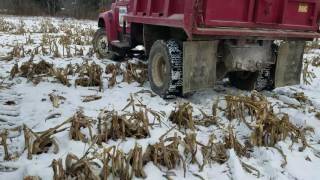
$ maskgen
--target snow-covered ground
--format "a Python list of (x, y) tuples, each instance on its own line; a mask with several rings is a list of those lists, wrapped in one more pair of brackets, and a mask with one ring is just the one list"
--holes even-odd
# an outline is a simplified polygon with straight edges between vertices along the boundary
[[(86, 152), (91, 144), (70, 140), (69, 129), (54, 135), (59, 147), (59, 152), (55, 155), (51, 149), (48, 153), (33, 156), (32, 160), (28, 160), (23, 131), (10, 131), (14, 128), (25, 125), (36, 132), (41, 132), (60, 124), (74, 115), (77, 111), (82, 110), (86, 116), (96, 119), (102, 110), (113, 110), (121, 112), (127, 104), (131, 94), (135, 100), (156, 111), (166, 113), (161, 119), (162, 125), (149, 128), (151, 137), (140, 139), (128, 138), (124, 140), (110, 140), (101, 146), (93, 146), (98, 150), (115, 145), (126, 153), (137, 143), (145, 150), (148, 145), (158, 142), (160, 137), (175, 125), (167, 119), (171, 112), (181, 103), (189, 102), (193, 107), (193, 116), (201, 115), (200, 109), (209, 114), (216, 99), (220, 99), (218, 114), (219, 127), (212, 125), (208, 127), (200, 126), (194, 131), (197, 135), (197, 141), (206, 145), (210, 135), (214, 134), (220, 140), (223, 134), (220, 127), (227, 128), (231, 124), (239, 141), (243, 143), (244, 137), (251, 132), (244, 124), (236, 120), (230, 121), (226, 118), (223, 110), (226, 105), (223, 96), (230, 95), (251, 94), (233, 88), (224, 83), (219, 84), (215, 89), (198, 92), (187, 98), (178, 98), (174, 100), (164, 100), (157, 96), (153, 97), (148, 93), (135, 93), (144, 90), (151, 90), (148, 81), (142, 86), (137, 83), (121, 83), (109, 88), (108, 83), (109, 76), (104, 73), (102, 77), (103, 81), (103, 88), (100, 92), (98, 87), (75, 87), (73, 79), (70, 87), (54, 82), (49, 78), (44, 78), (36, 85), (21, 77), (9, 78), (10, 71), (17, 62), (19, 66), (30, 59), (30, 54), (23, 57), (14, 57), (11, 61), (1, 60), (17, 45), (23, 45), (25, 52), (41, 45), (45, 34), (56, 37), (60, 53), (62, 54), (62, 45), (58, 42), (59, 36), (63, 36), (62, 27), (66, 27), (74, 31), (82, 29), (87, 32), (95, 30), (97, 22), (93, 21), (82, 21), (70, 19), (43, 18), (4, 16), (0, 17), (4, 20), (19, 26), (24, 22), (25, 33), (18, 34), (13, 31), (5, 32), (0, 32), (0, 131), (9, 130), (9, 137), (7, 143), (9, 147), (10, 161), (4, 161), (4, 149), (0, 145), (0, 179), (22, 179), (26, 176), (38, 176), (44, 179), (53, 179), (53, 171), (51, 165), (53, 159), (64, 159), (70, 152), (80, 157)], [(259, 177), (245, 171), (241, 164), (243, 162), (250, 165), (259, 170), (261, 179), (295, 179), (312, 180), (320, 177), (320, 158), (315, 155), (320, 149), (320, 120), (315, 117), (316, 113), (320, 111), (320, 68), (310, 66), (309, 70), (316, 75), (311, 84), (280, 88), (270, 92), (262, 92), (274, 106), (275, 113), (288, 113), (292, 123), (300, 128), (309, 127), (314, 128), (314, 133), (308, 133), (307, 142), (312, 147), (308, 147), (302, 152), (298, 152), (302, 142), (296, 143), (291, 147), (291, 140), (287, 139), (276, 144), (277, 148), (282, 150), (287, 160), (287, 165), (282, 166), (284, 159), (276, 148), (254, 147), (249, 157), (238, 157), (233, 149), (228, 150), (229, 159), (223, 164), (214, 163), (206, 165), (200, 173), (198, 166), (187, 163), (185, 178), (182, 165), (171, 171), (171, 179), (199, 179), (199, 175), (204, 179), (255, 179)], [(38, 62), (42, 60), (51, 63), (56, 67), (65, 67), (69, 64), (80, 64), (85, 61), (94, 62), (105, 69), (106, 65), (114, 62), (107, 60), (99, 60), (95, 56), (91, 57), (86, 55), (90, 50), (91, 46), (84, 35), (78, 49), (83, 48), (84, 56), (79, 55), (68, 57), (53, 58), (52, 54), (46, 55), (39, 54), (34, 57), (33, 61)], [(152, 163), (148, 163), (144, 167), (148, 179), (166, 179), (167, 170), (163, 167), (160, 169)], [(51, 33), (44, 33), (38, 30), (45, 21), (51, 22), (59, 31)], [(55, 108), (52, 104), (49, 97), (50, 93), (65, 97), (60, 106)], [(298, 92), (303, 92), (308, 99), (307, 103), (302, 103), (291, 97)], [(314, 49), (305, 54), (305, 59), (309, 60), (320, 55), (320, 49)], [(83, 96), (89, 96), (96, 95), (103, 98), (90, 102), (82, 102)], [(169, 132), (168, 137), (172, 136), (176, 133), (183, 138), (183, 133), (174, 130)], [(59, 117), (47, 120), (47, 117), (55, 113), (62, 114)], [(200, 147), (197, 153), (198, 160), (202, 162)], [(16, 169), (9, 172), (3, 167), (10, 167)], [(73, 43), (71, 50), (73, 55), (75, 46)], [(122, 77), (117, 77), (119, 83)], [(9, 106), (8, 102), (15, 102)]]

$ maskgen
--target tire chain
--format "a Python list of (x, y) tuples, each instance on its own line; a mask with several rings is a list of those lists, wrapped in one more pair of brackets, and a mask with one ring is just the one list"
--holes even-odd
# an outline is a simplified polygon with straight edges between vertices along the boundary
[(170, 58), (171, 68), (171, 80), (169, 86), (169, 87), (165, 96), (165, 98), (174, 98), (177, 96), (178, 96), (182, 95), (183, 79), (183, 60), (182, 55), (183, 55), (182, 51), (177, 42), (173, 40), (170, 40), (166, 42), (166, 44)]
[(254, 88), (258, 91), (267, 90), (273, 89), (274, 83), (272, 72), (273, 68), (273, 65), (270, 65), (266, 67), (259, 72), (258, 77), (256, 83), (256, 88)]

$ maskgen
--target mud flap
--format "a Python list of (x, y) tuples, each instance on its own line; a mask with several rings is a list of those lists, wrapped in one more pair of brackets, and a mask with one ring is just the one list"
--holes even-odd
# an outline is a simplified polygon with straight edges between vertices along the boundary
[(184, 94), (198, 90), (212, 88), (214, 87), (216, 80), (216, 69), (217, 57), (218, 41), (194, 41), (190, 42), (184, 42), (183, 47), (183, 94)]
[(305, 41), (288, 41), (281, 43), (281, 44), (278, 51), (277, 61), (275, 75), (275, 87), (280, 87), (294, 85), (300, 84), (302, 68), (303, 64), (303, 57), (305, 45)]

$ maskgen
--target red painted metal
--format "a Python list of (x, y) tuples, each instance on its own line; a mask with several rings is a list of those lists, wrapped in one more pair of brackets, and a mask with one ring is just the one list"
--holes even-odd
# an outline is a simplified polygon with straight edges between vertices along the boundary
[[(105, 26), (105, 30), (109, 41), (111, 42), (112, 41), (119, 40), (119, 35), (123, 30), (119, 23), (119, 7), (126, 7), (130, 9), (130, 8), (132, 5), (132, 1), (128, 1), (122, 0), (124, 1), (119, 1), (115, 3), (113, 3), (110, 10), (99, 15), (99, 19), (103, 20)], [(130, 32), (130, 28), (129, 25), (126, 31), (126, 32)]]
[[(126, 5), (130, 9), (126, 18), (129, 23), (136, 23), (175, 27), (182, 28), (191, 40), (195, 35), (218, 36), (248, 36), (274, 38), (303, 38), (307, 39), (320, 37), (319, 32), (320, 6), (320, 0), (121, 0), (114, 4), (114, 10), (118, 6)], [(112, 34), (112, 40), (114, 37), (113, 32)], [(110, 24), (111, 26), (116, 24)]]

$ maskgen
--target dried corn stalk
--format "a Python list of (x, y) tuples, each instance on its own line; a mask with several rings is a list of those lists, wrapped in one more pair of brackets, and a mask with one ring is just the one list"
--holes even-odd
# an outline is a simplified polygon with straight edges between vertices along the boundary
[(54, 175), (53, 179), (56, 180), (64, 180), (66, 179), (65, 170), (63, 168), (62, 159), (57, 160), (55, 159), (53, 160), (51, 165), (54, 173)]
[(183, 145), (185, 149), (184, 150), (184, 154), (186, 157), (191, 156), (191, 158), (190, 162), (193, 164), (197, 163), (200, 167), (200, 164), (197, 159), (196, 156), (198, 149), (196, 137), (197, 136), (194, 132), (193, 134), (186, 134), (185, 138), (182, 140), (185, 140), (181, 142)]
[(237, 119), (243, 122), (247, 125), (247, 127), (251, 129), (251, 125), (247, 122), (246, 117), (250, 116), (251, 117), (251, 121), (259, 121), (259, 119), (263, 119), (264, 117), (264, 112), (269, 110), (268, 109), (269, 103), (266, 98), (258, 94), (254, 93), (252, 93), (251, 97), (247, 96), (227, 96), (225, 97), (227, 104), (226, 112), (228, 120)]
[(65, 165), (66, 169), (64, 170), (62, 165), (62, 161), (60, 158), (58, 161), (53, 159), (52, 166), (54, 173), (54, 180), (74, 179), (81, 180), (100, 180), (99, 176), (98, 176), (94, 173), (93, 166), (97, 166), (97, 164), (86, 157), (85, 156), (79, 159), (76, 155), (69, 153), (71, 154), (68, 154), (65, 160)]
[(126, 154), (121, 150), (117, 150), (115, 146), (108, 148), (104, 149), (102, 156), (102, 160), (101, 160), (103, 164), (102, 170), (100, 176), (103, 180), (107, 180), (110, 175), (112, 175), (113, 179), (117, 178), (125, 180), (129, 180), (133, 179), (134, 175), (136, 177), (145, 178), (146, 176), (145, 171), (144, 173), (143, 167), (145, 164), (143, 161), (143, 154), (141, 146), (135, 145), (135, 147), (128, 152), (130, 153)]
[[(227, 115), (229, 119), (237, 118), (241, 120), (246, 123), (249, 128), (253, 130), (251, 137), (251, 144), (255, 146), (268, 146), (273, 147), (278, 142), (290, 137), (293, 142), (299, 142), (299, 140), (302, 142), (303, 146), (301, 150), (305, 149), (307, 145), (305, 134), (306, 134), (306, 130), (311, 130), (309, 129), (301, 129), (292, 124), (289, 120), (289, 116), (287, 114), (279, 115), (275, 114), (270, 104), (265, 97), (254, 93), (250, 97), (246, 96), (226, 96), (227, 106)], [(247, 116), (251, 117), (252, 122), (256, 125), (251, 125), (244, 120)]]
[(43, 60), (36, 64), (32, 62), (32, 59), (22, 64), (20, 68), (21, 76), (27, 78), (28, 80), (32, 80), (34, 78), (39, 75), (47, 75), (51, 73), (52, 71), (53, 65), (48, 63)]
[(60, 104), (61, 104), (61, 100), (63, 100), (67, 99), (61, 96), (55, 95), (52, 93), (50, 94), (49, 95), (50, 101), (51, 101), (54, 108), (59, 108)]
[(66, 86), (71, 86), (71, 85), (67, 76), (69, 75), (67, 73), (68, 69), (67, 68), (69, 67), (66, 67), (66, 69), (59, 68), (55, 69), (57, 68), (52, 68), (52, 76), (53, 76), (62, 84)]
[(128, 162), (131, 162), (131, 172), (130, 179), (134, 178), (132, 177), (134, 176), (140, 178), (146, 178), (146, 175), (143, 168), (144, 163), (143, 162), (143, 154), (142, 147), (141, 147), (136, 144), (133, 150), (132, 150), (128, 153), (128, 157), (127, 158)]
[(102, 112), (101, 112), (98, 118), (98, 129), (100, 140), (99, 142), (105, 142), (109, 140), (110, 139), (123, 139), (127, 137), (144, 138), (150, 135), (149, 128), (148, 130), (149, 122), (147, 115), (147, 111), (144, 112), (142, 111), (130, 113), (125, 114), (120, 116), (117, 112), (113, 111), (104, 111)]
[(114, 87), (117, 83), (117, 73), (118, 72), (114, 71), (111, 73), (111, 77), (108, 78), (108, 88)]
[(175, 136), (175, 137), (168, 138), (164, 140), (161, 139), (160, 142), (153, 145), (149, 145), (146, 150), (144, 154), (143, 159), (144, 162), (148, 162), (152, 161), (154, 164), (160, 168), (159, 164), (160, 165), (168, 168), (169, 170), (174, 169), (182, 163), (184, 168), (184, 172), (186, 172), (186, 166), (184, 162), (183, 157), (180, 155), (178, 147), (179, 147), (180, 141), (179, 137)]
[(93, 120), (88, 117), (84, 115), (83, 116), (83, 112), (79, 111), (70, 119), (71, 125), (69, 133), (70, 138), (76, 141), (88, 142), (89, 141), (88, 137), (87, 137), (81, 132), (81, 128), (88, 128), (89, 130), (91, 140), (93, 136), (92, 133), (92, 126)]
[(125, 69), (124, 69), (122, 73), (123, 75), (123, 81), (129, 83), (133, 83), (131, 82), (135, 81), (141, 84), (142, 85), (146, 80), (147, 82), (148, 77), (147, 72), (147, 65), (140, 62), (136, 63), (134, 63), (128, 62)]
[(303, 71), (302, 72), (303, 80), (304, 84), (308, 85), (312, 85), (311, 84), (314, 78), (316, 78), (316, 76), (314, 72), (312, 70), (311, 72), (309, 68), (312, 62), (311, 61), (307, 61), (307, 59), (304, 63)]
[(257, 121), (256, 125), (253, 132), (252, 131), (251, 139), (251, 143), (255, 146), (267, 146), (274, 147), (277, 142), (284, 140), (287, 138), (291, 138), (292, 142), (296, 142), (297, 144), (300, 140), (303, 146), (300, 149), (300, 151), (303, 151), (308, 145), (307, 141), (305, 136), (308, 131), (313, 132), (313, 129), (309, 128), (305, 128), (303, 129), (299, 128), (292, 124), (289, 120), (289, 116), (285, 113), (281, 118), (274, 114), (269, 112), (269, 113), (264, 116), (267, 118), (260, 120), (262, 121)]
[(125, 153), (120, 150), (115, 150), (111, 158), (112, 163), (111, 170), (112, 174), (114, 177), (118, 177), (122, 180), (129, 180), (130, 178), (129, 164), (127, 161)]
[(99, 86), (101, 91), (103, 87), (103, 83), (101, 79), (102, 73), (102, 69), (100, 66), (93, 62), (90, 66), (88, 63), (83, 64), (78, 71), (79, 71), (79, 77), (80, 78), (76, 79), (75, 84), (79, 86), (89, 87), (94, 86)]
[(247, 156), (248, 158), (248, 154), (247, 151), (248, 153), (246, 146), (243, 145), (238, 141), (236, 136), (233, 131), (231, 127), (228, 127), (228, 133), (226, 137), (225, 135), (225, 139), (224, 141), (226, 150), (227, 149), (234, 149), (237, 155), (241, 157), (243, 156)]
[(186, 104), (179, 105), (174, 112), (173, 110), (169, 118), (170, 121), (178, 125), (179, 129), (184, 128), (190, 129), (192, 130), (196, 130), (196, 128), (192, 115), (193, 107), (188, 103), (184, 103)]
[(320, 112), (317, 112), (315, 115), (315, 116), (319, 121), (320, 119)]
[(40, 180), (42, 179), (38, 176), (27, 176), (22, 179), (24, 180)]
[(67, 120), (61, 124), (40, 133), (36, 133), (34, 132), (26, 126), (24, 124), (24, 131), (25, 143), (25, 147), (28, 151), (28, 159), (32, 159), (32, 155), (35, 154), (39, 154), (48, 152), (52, 145), (54, 147), (53, 151), (54, 153), (58, 153), (59, 149), (59, 147), (54, 137), (52, 137), (53, 135), (63, 131), (67, 129), (68, 128), (64, 128), (60, 129), (62, 127), (66, 124), (71, 120)]
[(1, 145), (3, 146), (4, 150), (4, 159), (5, 161), (9, 161), (11, 159), (10, 156), (8, 148), (7, 140), (8, 136), (8, 130), (6, 129), (0, 134), (1, 140)]
[(295, 99), (302, 103), (306, 103), (308, 101), (308, 97), (306, 96), (305, 95), (303, 92), (298, 92), (300, 93), (294, 93), (293, 96)]
[(19, 68), (18, 64), (15, 64), (11, 70), (10, 73), (10, 77), (11, 79), (15, 78), (15, 77), (19, 72)]
[(214, 125), (218, 126), (217, 118), (216, 115), (213, 115), (217, 112), (213, 111), (212, 114), (212, 116), (206, 114), (203, 110), (199, 109), (200, 113), (201, 111), (202, 117), (202, 118), (198, 120), (197, 120), (193, 122), (197, 125), (199, 125), (203, 126), (208, 127), (212, 125)]
[(89, 102), (96, 101), (101, 99), (102, 97), (103, 96), (92, 95), (90, 96), (83, 96), (82, 102), (86, 102), (84, 103)]
[(118, 74), (120, 71), (120, 64), (116, 64), (112, 63), (110, 65), (109, 63), (106, 67), (105, 73), (108, 74), (112, 74), (110, 73), (116, 72)]
[(207, 145), (200, 145), (202, 146), (201, 150), (203, 158), (203, 163), (201, 166), (200, 171), (202, 171), (205, 165), (210, 164), (214, 163), (212, 162), (217, 162), (221, 164), (225, 163), (228, 159), (227, 150), (224, 144), (222, 143), (216, 143), (214, 142), (215, 138), (214, 135), (211, 135), (210, 137)]

